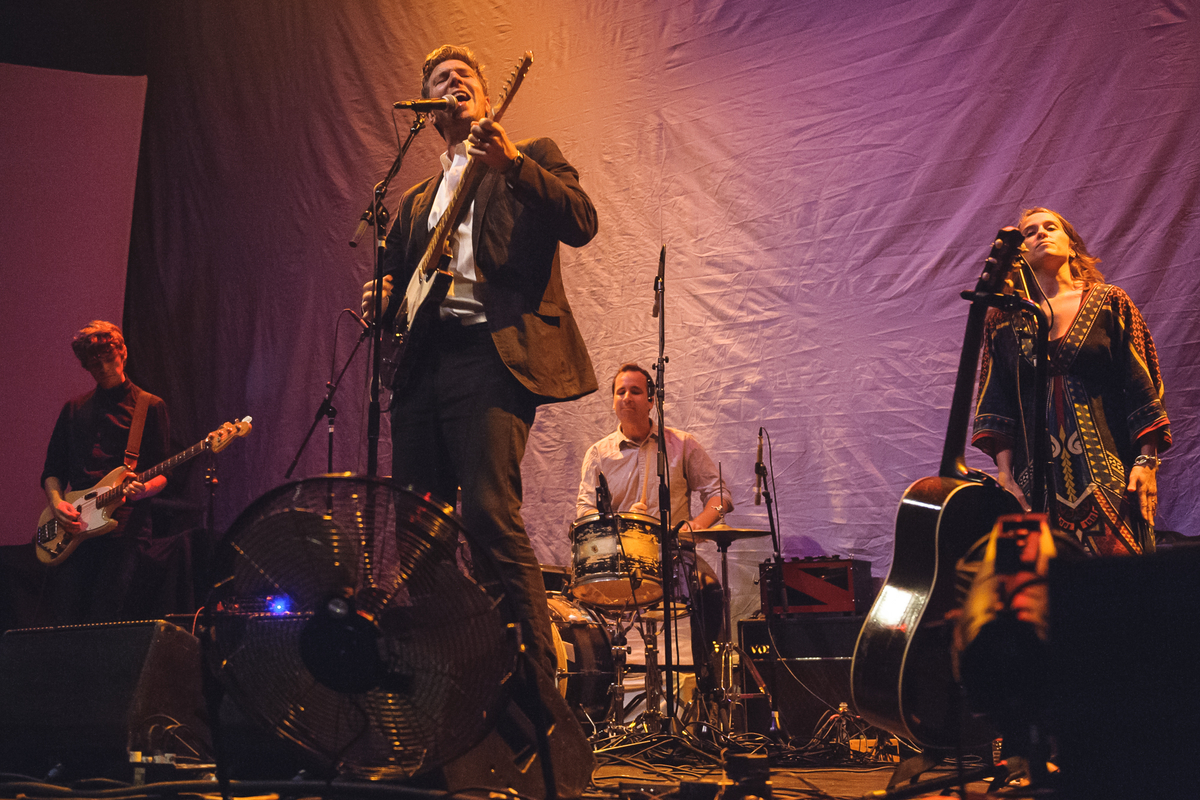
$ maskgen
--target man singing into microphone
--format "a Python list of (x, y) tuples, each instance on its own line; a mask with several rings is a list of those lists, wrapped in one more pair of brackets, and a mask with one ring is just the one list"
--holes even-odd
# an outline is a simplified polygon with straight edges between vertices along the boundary
[[(722, 589), (712, 568), (696, 555), (692, 532), (708, 528), (733, 509), (730, 492), (723, 490), (717, 467), (693, 435), (667, 427), (666, 440), (672, 524), (682, 524), (679, 535), (681, 550), (675, 569), (686, 577), (687, 596), (691, 607), (692, 651), (700, 691), (708, 691), (715, 687), (717, 678), (710, 662), (723, 625)], [(619, 422), (617, 430), (591, 446), (584, 456), (577, 502), (577, 518), (598, 512), (596, 488), (602, 471), (612, 496), (612, 510), (659, 517), (657, 459), (659, 430), (650, 417), (654, 401), (654, 385), (650, 373), (636, 363), (626, 363), (619, 368), (612, 381), (613, 407)], [(702, 509), (694, 518), (691, 514), (692, 494), (698, 494)]]
[[(387, 239), (383, 301), (386, 312), (394, 287), (401, 295), (430, 243), (433, 229), (450, 205), (470, 157), (488, 168), (448, 243), (453, 255), (446, 269), (454, 276), (447, 296), (435, 310), (433, 330), (404, 355), (411, 368), (396, 374), (392, 412), (393, 480), (453, 503), (461, 487), (461, 515), (474, 547), (487, 550), (507, 576), (507, 588), (526, 624), (524, 640), (539, 669), (553, 678), (556, 658), (543, 578), (521, 516), (522, 490), (520, 466), (537, 405), (574, 399), (597, 390), (594, 370), (568, 303), (561, 277), (558, 244), (582, 247), (597, 234), (597, 215), (574, 170), (551, 139), (539, 138), (513, 143), (502, 126), (488, 118), (491, 108), (483, 69), (469, 48), (446, 45), (430, 53), (422, 68), (422, 97), (454, 97), (454, 108), (432, 111), (433, 124), (446, 143), (439, 173), (406, 191)], [(373, 311), (373, 282), (364, 286), (363, 313)]]

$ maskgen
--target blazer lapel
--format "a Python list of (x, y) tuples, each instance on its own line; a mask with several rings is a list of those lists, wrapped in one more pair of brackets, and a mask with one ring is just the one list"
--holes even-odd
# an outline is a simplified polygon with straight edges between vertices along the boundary
[(410, 241), (414, 251), (413, 255), (418, 259), (422, 256), (427, 248), (431, 236), (428, 225), (429, 215), (439, 186), (443, 178), (440, 176), (431, 182), (415, 201), (413, 209), (413, 229), (410, 233)]

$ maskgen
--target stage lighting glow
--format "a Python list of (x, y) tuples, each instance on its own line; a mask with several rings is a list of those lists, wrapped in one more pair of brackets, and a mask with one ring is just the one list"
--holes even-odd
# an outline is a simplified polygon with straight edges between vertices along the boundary
[(286, 596), (271, 596), (267, 598), (267, 605), (269, 613), (279, 615), (288, 614), (291, 610), (291, 600)]

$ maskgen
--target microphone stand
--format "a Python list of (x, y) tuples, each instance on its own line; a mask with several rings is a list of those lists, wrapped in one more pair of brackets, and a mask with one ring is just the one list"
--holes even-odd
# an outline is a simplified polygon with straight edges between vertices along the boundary
[(675, 717), (675, 683), (677, 679), (674, 663), (674, 550), (673, 531), (670, 518), (671, 508), (671, 499), (667, 473), (668, 463), (663, 405), (664, 401), (665, 366), (669, 360), (665, 355), (665, 309), (664, 294), (665, 272), (665, 245), (660, 252), (659, 268), (655, 283), (655, 301), (652, 315), (658, 318), (659, 353), (654, 367), (656, 374), (656, 401), (658, 437), (657, 467), (659, 483), (659, 510), (663, 596), (664, 671), (666, 676), (666, 716), (669, 728), (668, 733), (674, 733)]
[[(783, 724), (777, 701), (778, 689), (777, 675), (780, 656), (777, 640), (771, 627), (773, 621), (785, 614), (788, 607), (786, 587), (783, 574), (784, 569), (781, 548), (781, 542), (776, 523), (770, 477), (762, 463), (756, 465), (756, 470), (762, 479), (762, 495), (766, 502), (768, 519), (773, 548), (774, 568), (771, 572), (772, 585), (768, 596), (774, 596), (781, 610), (780, 614), (768, 613), (766, 617), (767, 630), (771, 656), (770, 670), (772, 691), (768, 694), (770, 706), (770, 721), (768, 727), (768, 735), (777, 741), (785, 742), (790, 738)], [(768, 453), (770, 453), (770, 440), (768, 432)]]
[[(378, 475), (378, 452), (381, 412), (379, 397), (382, 360), (381, 352), (384, 326), (381, 290), (386, 252), (387, 212), (383, 203), (390, 182), (399, 171), (409, 147), (425, 124), (425, 116), (418, 113), (394, 162), (384, 179), (375, 186), (372, 204), (364, 212), (358, 229), (361, 233), (364, 224), (373, 224), (375, 240), (375, 259), (372, 325), (371, 335), (372, 345), (371, 377), (367, 426), (368, 453), (366, 474), (369, 478)], [(356, 246), (356, 242), (352, 241), (350, 246)]]
[(338, 411), (333, 405), (333, 400), (344, 374), (354, 359), (359, 348), (371, 333), (369, 325), (360, 335), (353, 349), (335, 380), (327, 383), (327, 394), (317, 411), (314, 419), (298, 450), (285, 474), (285, 479), (290, 479), (303, 453), (322, 418), (329, 418), (327, 462), (327, 473), (333, 473), (333, 450), (335, 421)]

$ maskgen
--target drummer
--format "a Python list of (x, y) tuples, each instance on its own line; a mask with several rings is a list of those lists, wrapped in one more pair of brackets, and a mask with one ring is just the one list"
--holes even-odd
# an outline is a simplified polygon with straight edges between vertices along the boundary
[[(679, 533), (681, 549), (675, 569), (686, 576), (686, 583), (677, 580), (675, 586), (686, 585), (691, 614), (692, 650), (700, 691), (715, 689), (717, 678), (710, 663), (723, 625), (722, 590), (714, 571), (696, 554), (692, 532), (708, 528), (733, 509), (730, 493), (722, 490), (718, 469), (696, 439), (690, 434), (668, 427), (666, 432), (672, 525), (683, 523)], [(612, 381), (614, 411), (618, 419), (617, 430), (591, 446), (584, 456), (577, 502), (577, 518), (597, 513), (598, 473), (603, 472), (611, 493), (613, 510), (659, 518), (659, 504), (657, 470), (658, 428), (651, 418), (654, 402), (654, 382), (649, 372), (635, 363), (622, 364)], [(691, 514), (693, 494), (698, 495), (702, 510), (695, 516)], [(708, 653), (710, 658), (696, 658), (697, 653)]]

